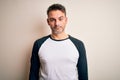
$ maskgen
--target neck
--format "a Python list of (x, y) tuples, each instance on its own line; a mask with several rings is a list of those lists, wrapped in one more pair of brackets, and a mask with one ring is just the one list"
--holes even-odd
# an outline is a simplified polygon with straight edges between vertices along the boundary
[(54, 39), (59, 40), (68, 38), (68, 34), (64, 33), (60, 34), (51, 34), (51, 37)]

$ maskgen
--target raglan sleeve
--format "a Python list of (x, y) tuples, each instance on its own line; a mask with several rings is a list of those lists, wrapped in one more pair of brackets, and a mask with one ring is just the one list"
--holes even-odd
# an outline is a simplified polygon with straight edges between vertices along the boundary
[(37, 41), (36, 40), (33, 46), (31, 58), (30, 71), (29, 76), (29, 80), (39, 80), (39, 71), (40, 63), (38, 53), (39, 48), (38, 45)]
[(87, 60), (85, 47), (83, 42), (82, 41), (78, 43), (80, 44), (78, 46), (79, 52), (79, 57), (77, 66), (78, 70), (78, 76), (79, 80), (88, 80), (88, 73)]

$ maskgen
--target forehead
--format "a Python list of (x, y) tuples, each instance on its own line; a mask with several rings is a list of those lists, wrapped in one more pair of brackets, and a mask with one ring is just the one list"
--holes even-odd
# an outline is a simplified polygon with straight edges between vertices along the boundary
[(65, 13), (61, 12), (63, 11), (57, 10), (53, 10), (49, 12), (48, 17), (48, 18), (52, 18), (63, 17), (61, 16), (65, 17)]

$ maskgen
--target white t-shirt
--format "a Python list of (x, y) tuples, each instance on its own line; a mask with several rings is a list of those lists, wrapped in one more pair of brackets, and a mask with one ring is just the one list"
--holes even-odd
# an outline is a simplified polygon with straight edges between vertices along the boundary
[(77, 65), (76, 67), (78, 59), (79, 55), (77, 48), (75, 46), (69, 38), (62, 40), (53, 40), (52, 38), (48, 38), (41, 46), (38, 53), (39, 54), (40, 62), (40, 79), (38, 80), (78, 80)]

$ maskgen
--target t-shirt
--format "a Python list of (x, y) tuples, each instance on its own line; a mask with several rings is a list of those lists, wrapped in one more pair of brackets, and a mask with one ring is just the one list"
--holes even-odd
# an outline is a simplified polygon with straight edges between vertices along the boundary
[(78, 61), (79, 55), (77, 48), (75, 46), (72, 41), (68, 38), (61, 40), (55, 40), (50, 37), (45, 41), (44, 42), (39, 49), (38, 55), (39, 55), (40, 62), (41, 68), (40, 66), (39, 76), (40, 74), (39, 79), (40, 80), (78, 80), (78, 77), (77, 66), (76, 66)]
[(87, 66), (86, 51), (84, 45), (82, 41), (75, 38), (69, 35), (69, 37), (65, 39), (61, 40), (56, 40), (52, 39), (50, 35), (48, 35), (36, 40), (34, 43), (32, 51), (31, 62), (29, 78), (29, 80), (88, 80), (88, 73)]

